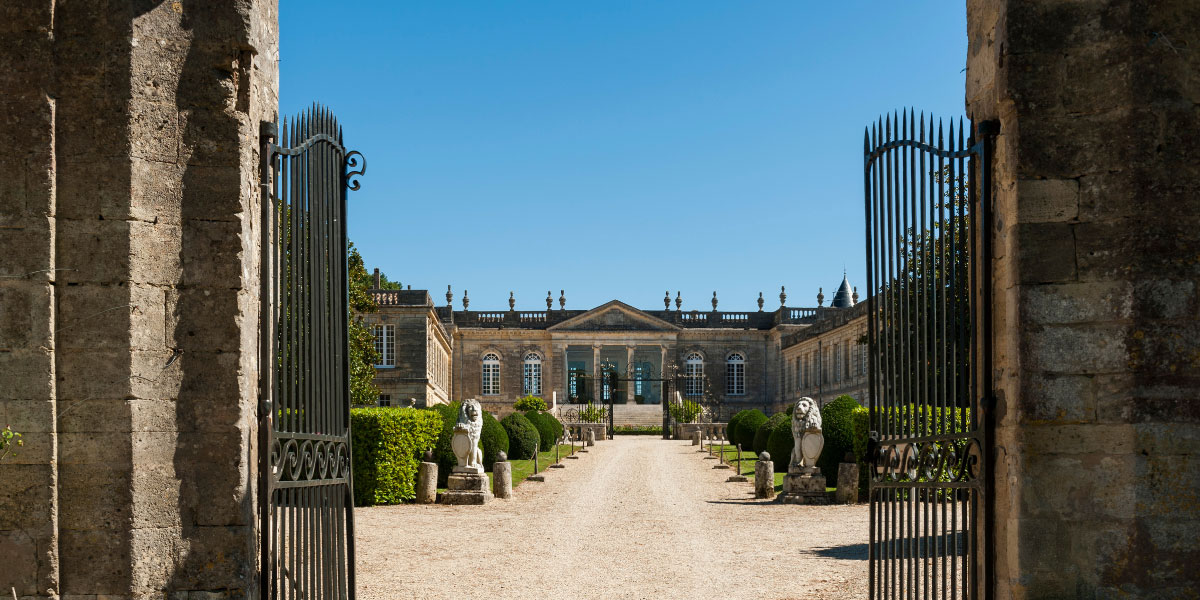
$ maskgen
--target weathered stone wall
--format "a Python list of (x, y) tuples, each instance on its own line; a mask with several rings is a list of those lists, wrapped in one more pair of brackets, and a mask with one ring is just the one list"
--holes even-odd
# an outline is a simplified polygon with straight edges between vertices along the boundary
[(3, 120), (0, 168), (3, 220), (1, 292), (6, 296), (0, 370), (19, 375), (2, 392), (4, 419), (27, 434), (17, 467), (0, 470), (0, 589), (15, 587), (21, 596), (100, 595), (122, 598), (201, 590), (236, 596), (252, 594), (256, 567), (254, 507), (258, 300), (258, 122), (276, 114), (277, 9), (273, 1), (23, 3), (3, 8)]
[(450, 389), (451, 338), (440, 323), (427, 294), (423, 294), (424, 303), (380, 306), (377, 312), (364, 315), (364, 321), (369, 327), (379, 323), (395, 326), (395, 366), (379, 366), (374, 381), (382, 395), (388, 395), (393, 406), (405, 405), (408, 399), (415, 399), (419, 407), (448, 402)]
[(995, 575), (999, 598), (1192, 597), (1200, 587), (1200, 500), (1198, 496), (1200, 427), (1197, 271), (1200, 224), (1200, 6), (1195, 0), (1035, 2), (1012, 0), (969, 0), (968, 111), (975, 120), (999, 119), (1001, 131), (995, 148), (994, 302), (997, 459), (995, 475), (997, 494)]

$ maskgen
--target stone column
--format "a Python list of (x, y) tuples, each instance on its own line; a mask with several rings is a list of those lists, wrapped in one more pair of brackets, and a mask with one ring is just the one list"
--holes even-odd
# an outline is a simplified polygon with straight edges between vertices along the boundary
[(135, 3), (69, 3), (32, 0), (6, 10), (0, 25), (0, 104), (6, 120), (0, 131), (0, 252), (6, 257), (0, 279), (0, 304), (7, 308), (0, 337), (0, 409), (15, 428), (27, 431), (20, 457), (0, 468), (0, 589), (25, 597), (142, 597), (196, 593), (236, 596), (256, 596), (256, 396), (259, 289), (259, 123), (277, 113), (277, 6), (271, 0)]
[[(626, 345), (627, 350), (626, 373), (630, 373), (634, 358), (634, 354), (636, 346), (632, 345)], [(627, 404), (634, 403), (635, 386), (633, 382), (627, 382), (627, 386), (625, 402)]]
[(512, 470), (511, 463), (504, 452), (498, 453), (498, 460), (494, 463), (492, 479), (493, 487), (493, 494), (495, 498), (506, 499), (511, 499), (512, 495)]
[(755, 497), (761, 499), (769, 499), (775, 497), (774, 482), (774, 464), (768, 452), (762, 452), (755, 464), (755, 479), (754, 483), (755, 493)]
[(437, 463), (430, 461), (431, 455), (427, 454), (426, 459), (419, 464), (418, 470), (416, 490), (416, 503), (421, 504), (428, 504), (436, 502), (438, 467)]
[(1163, 0), (1151, 4), (1094, 0), (1072, 3), (1001, 0), (968, 0), (967, 112), (978, 121), (999, 120), (999, 135), (995, 142), (992, 290), (995, 447), (992, 478), (996, 491), (994, 574), (997, 598), (1070, 597), (1179, 597), (1200, 589), (1195, 540), (1200, 533), (1200, 504), (1194, 501), (1200, 475), (1197, 343), (1200, 334), (1195, 257), (1200, 251), (1200, 167), (1196, 160), (1200, 128), (1200, 14), (1193, 0)]

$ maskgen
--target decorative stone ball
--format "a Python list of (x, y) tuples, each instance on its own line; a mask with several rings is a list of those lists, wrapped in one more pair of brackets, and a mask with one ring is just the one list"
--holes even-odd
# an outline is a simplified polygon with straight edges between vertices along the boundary
[(759, 459), (759, 460), (764, 461), (770, 461), (771, 457), (769, 453), (765, 451), (760, 454)]
[(499, 451), (497, 455), (497, 462), (507, 462), (508, 458), (506, 453), (503, 451)]
[(431, 449), (427, 449), (424, 454), (422, 458), (423, 462), (434, 462), (433, 454)]

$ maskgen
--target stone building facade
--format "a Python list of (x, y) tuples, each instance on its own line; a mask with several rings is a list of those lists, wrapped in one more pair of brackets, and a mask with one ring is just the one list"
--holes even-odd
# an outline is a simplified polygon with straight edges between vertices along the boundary
[[(661, 404), (664, 396), (677, 389), (684, 398), (702, 399), (721, 408), (719, 418), (746, 407), (774, 411), (802, 393), (826, 401), (846, 392), (865, 402), (866, 381), (833, 361), (851, 361), (858, 370), (866, 319), (846, 279), (830, 307), (823, 306), (823, 293), (816, 308), (793, 308), (782, 305), (774, 311), (734, 312), (716, 310), (683, 312), (666, 297), (664, 310), (642, 310), (616, 300), (588, 310), (565, 310), (565, 297), (560, 297), (560, 306), (543, 311), (518, 311), (512, 301), (508, 311), (470, 311), (468, 297), (463, 310), (454, 310), (449, 304), (434, 308), (425, 290), (371, 290), (380, 308), (366, 318), (376, 335), (378, 349), (396, 348), (395, 356), (386, 355), (375, 379), (381, 390), (380, 404), (427, 404), (475, 397), (491, 412), (507, 415), (516, 399), (533, 394), (551, 403), (566, 404), (609, 400), (619, 404)], [(824, 349), (825, 382), (798, 387), (789, 366), (802, 357), (812, 358), (814, 369)], [(448, 363), (427, 360), (425, 340), (437, 339), (437, 351), (449, 354)], [(598, 374), (615, 370), (620, 381), (611, 391)], [(433, 384), (445, 374), (449, 388)]]
[(451, 374), (451, 336), (441, 321), (430, 295), (425, 290), (375, 290), (373, 296), (380, 308), (379, 312), (363, 315), (364, 321), (375, 337), (375, 347), (380, 357), (375, 381), (380, 390), (378, 404), (382, 406), (426, 406), (449, 403)]

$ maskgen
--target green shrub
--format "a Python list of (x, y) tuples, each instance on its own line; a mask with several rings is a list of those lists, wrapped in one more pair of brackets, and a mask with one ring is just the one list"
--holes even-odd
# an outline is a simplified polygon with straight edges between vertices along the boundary
[(688, 400), (684, 400), (679, 403), (671, 404), (669, 408), (669, 413), (672, 419), (677, 423), (694, 423), (702, 412), (702, 408), (700, 404), (694, 401)]
[(521, 413), (513, 413), (501, 420), (500, 422), (508, 436), (509, 444), (508, 457), (513, 460), (523, 460), (532, 458), (540, 441), (540, 436), (536, 427)]
[[(754, 453), (757, 455), (767, 450), (768, 440), (771, 432), (782, 422), (786, 422), (790, 423), (790, 416), (781, 412), (774, 415), (765, 421), (759, 426), (754, 435), (752, 444)], [(778, 461), (778, 460), (772, 453), (772, 459)]]
[(852, 411), (853, 430), (854, 428), (853, 450), (859, 469), (859, 487), (861, 491), (868, 488), (869, 466), (866, 460), (866, 450), (870, 428), (869, 408), (860, 406)]
[(816, 464), (827, 479), (833, 477), (836, 481), (838, 465), (843, 461), (845, 453), (854, 451), (854, 424), (853, 411), (862, 407), (854, 398), (848, 395), (841, 395), (821, 408), (822, 432), (824, 439), (824, 447)]
[(480, 437), (480, 444), (482, 448), (484, 466), (487, 471), (492, 471), (494, 464), (497, 460), (499, 452), (508, 452), (510, 443), (506, 430), (490, 413), (483, 411), (483, 425)]
[(768, 421), (770, 425), (766, 447), (767, 452), (771, 455), (774, 465), (775, 472), (787, 472), (791, 461), (791, 454), (794, 448), (794, 439), (791, 428), (792, 417), (786, 413), (782, 413), (785, 418), (777, 421), (773, 418)]
[(589, 402), (579, 408), (579, 420), (584, 423), (604, 423), (608, 422), (608, 409), (602, 406), (598, 406)]
[(538, 411), (544, 411), (548, 409), (546, 401), (542, 398), (530, 395), (519, 399), (514, 404), (514, 409), (519, 412)]
[(437, 412), (408, 408), (356, 408), (351, 410), (351, 432), (353, 456), (354, 501), (356, 506), (369, 506), (377, 504), (395, 504), (415, 497), (415, 482), (421, 454), (436, 444), (444, 420)]
[(726, 438), (730, 444), (736, 444), (737, 442), (736, 438), (737, 434), (737, 422), (741, 419), (750, 411), (747, 410), (742, 410), (731, 416), (726, 425)]
[(531, 410), (524, 413), (526, 418), (532, 423), (539, 433), (540, 445), (541, 449), (549, 449), (554, 447), (562, 436), (563, 432), (563, 426), (561, 422), (548, 412), (536, 411)]
[(730, 434), (734, 444), (741, 444), (742, 449), (748, 451), (753, 451), (754, 447), (754, 438), (759, 427), (763, 425), (769, 418), (760, 410), (755, 409), (747, 411), (742, 411), (745, 413), (742, 418), (737, 421), (736, 440), (733, 439), (733, 433)]
[[(456, 402), (446, 405), (436, 405), (428, 410), (441, 414), (443, 422), (434, 451), (435, 461), (438, 465), (438, 487), (446, 487), (447, 479), (457, 462), (450, 444), (454, 426), (462, 403)], [(486, 470), (491, 471), (499, 451), (507, 452), (509, 443), (505, 430), (489, 412), (483, 411), (482, 419), (483, 423), (480, 436), (480, 443), (483, 453), (483, 465)]]

